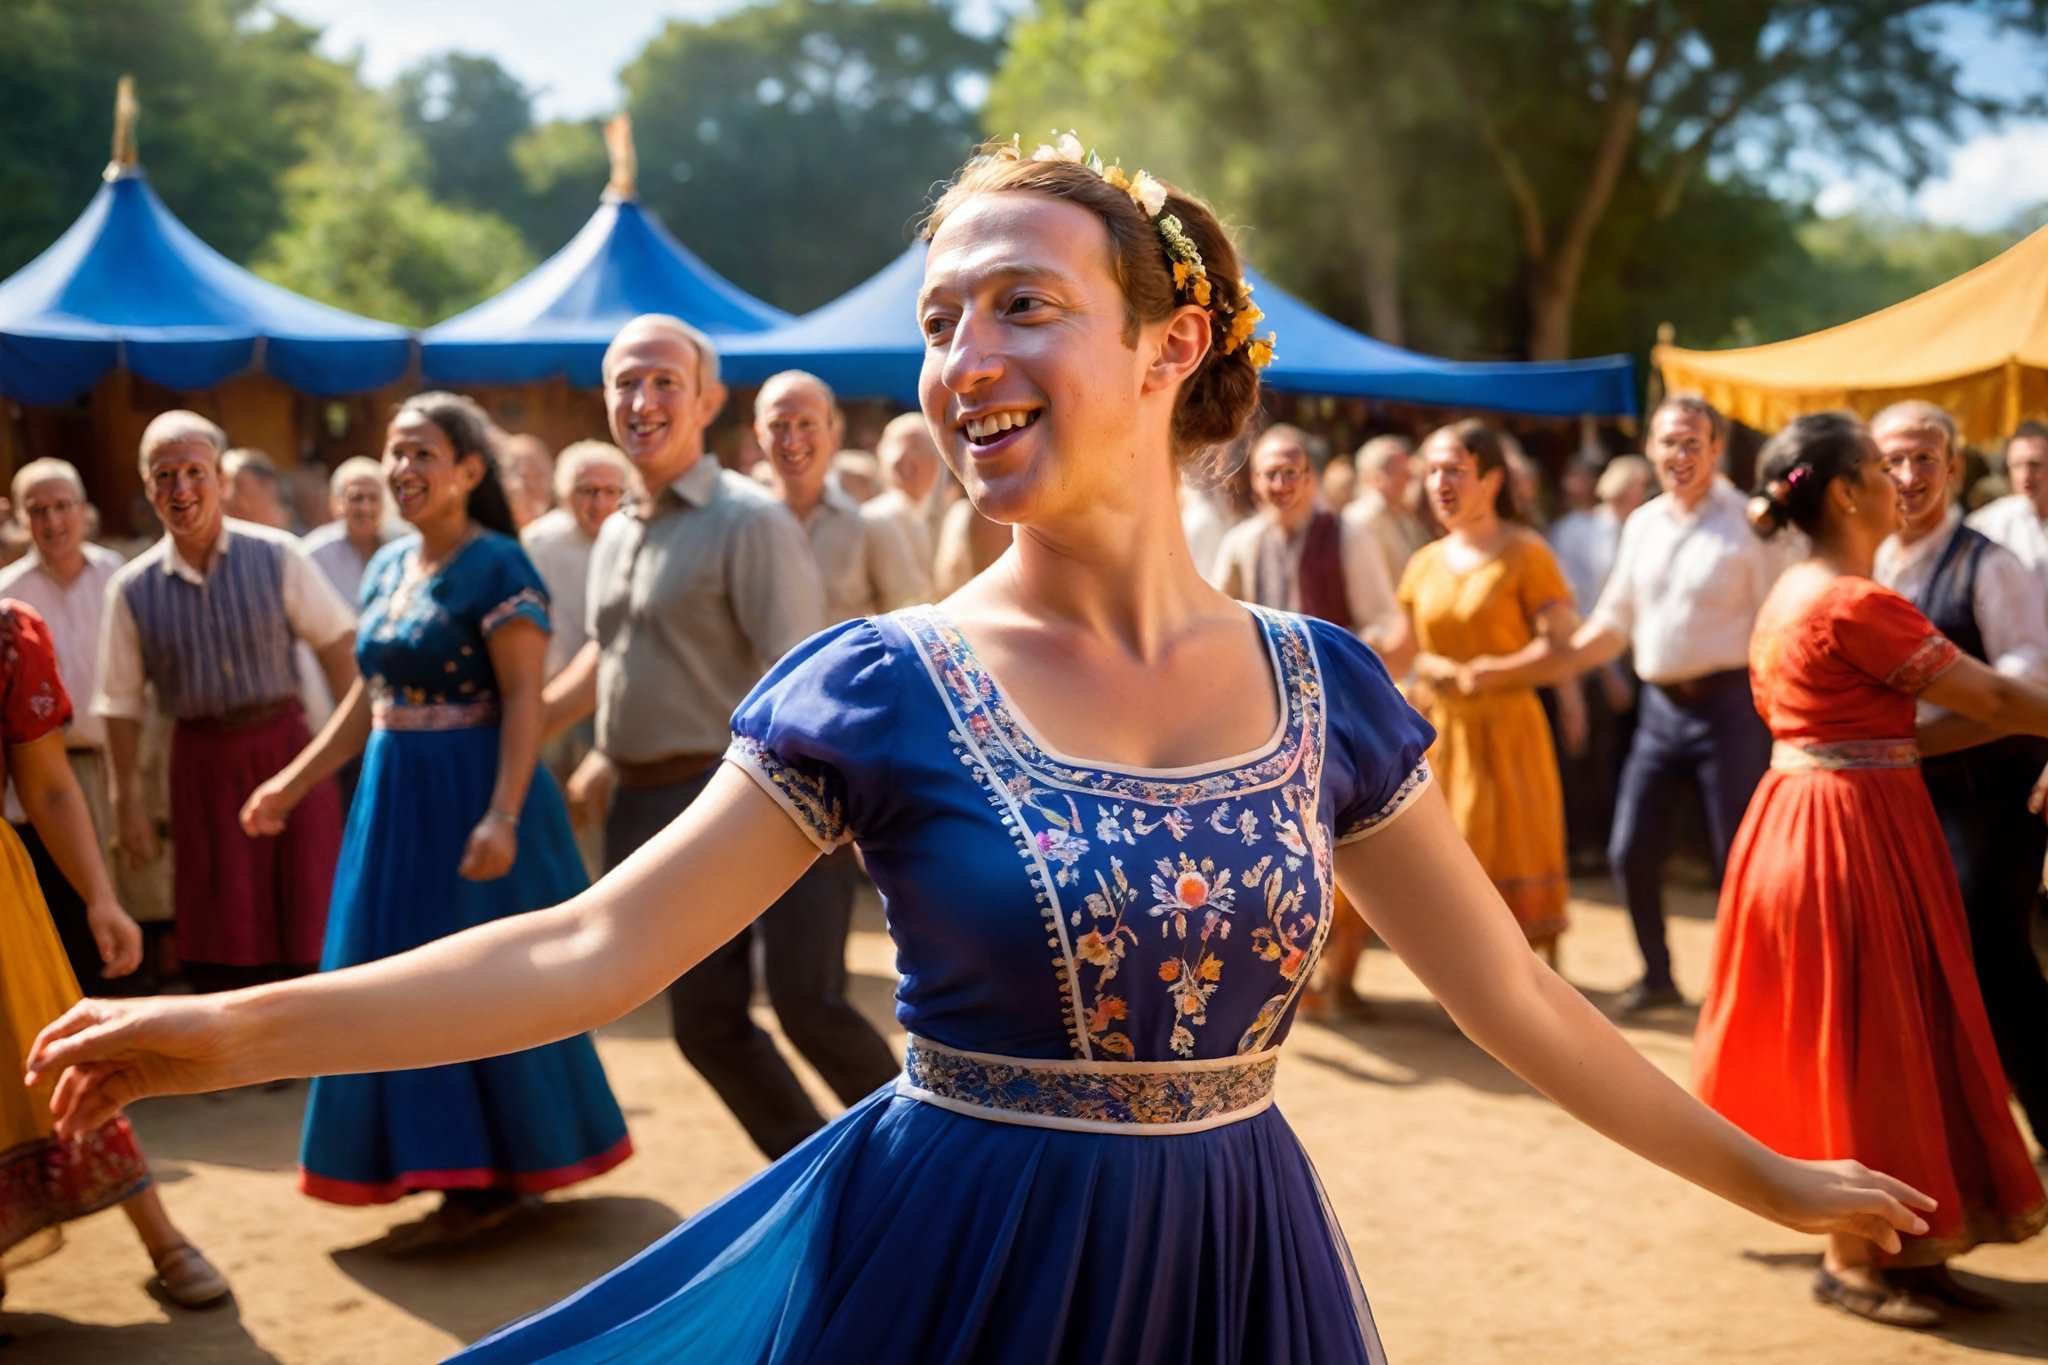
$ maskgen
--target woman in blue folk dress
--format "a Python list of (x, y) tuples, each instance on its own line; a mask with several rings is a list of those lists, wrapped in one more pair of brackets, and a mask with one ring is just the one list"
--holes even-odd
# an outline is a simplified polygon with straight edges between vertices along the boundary
[[(1274, 1074), (1300, 992), (1328, 935), (1338, 883), (1477, 1041), (1597, 1129), (1713, 1191), (1794, 1227), (1842, 1229), (1893, 1247), (1924, 1197), (1860, 1166), (1779, 1158), (1687, 1096), (1535, 957), (1432, 786), (1423, 754), (1432, 736), (1370, 652), (1341, 630), (1225, 600), (1194, 571), (1177, 518), (1178, 465), (1236, 437), (1258, 402), (1257, 367), (1271, 356), (1230, 243), (1206, 205), (1147, 176), (1100, 165), (1065, 140), (1030, 159), (1006, 144), (970, 164), (934, 210), (921, 305), (924, 416), (981, 513), (1018, 529), (1012, 550), (944, 604), (836, 626), (791, 652), (739, 709), (727, 762), (687, 813), (590, 891), (563, 905), (321, 980), (183, 1001), (85, 1002), (38, 1040), (37, 1068), (68, 1066), (55, 1103), (65, 1125), (92, 1124), (132, 1098), (298, 1072), (437, 1063), (574, 1034), (647, 999), (769, 905), (822, 851), (855, 842), (883, 894), (902, 973), (897, 1015), (912, 1034), (903, 1075), (611, 1275), (465, 1352), (474, 1361), (1376, 1362), (1385, 1358), (1343, 1238), (1301, 1146), (1272, 1102)], [(643, 318), (619, 336), (607, 388), (615, 431), (645, 444), (700, 440), (720, 398), (710, 344), (671, 319)]]
[[(275, 832), (303, 792), (361, 751), (365, 758), (333, 891), (322, 969), (329, 972), (385, 958), (470, 927), (562, 902), (588, 885), (559, 791), (536, 761), (549, 607), (541, 579), (514, 537), (480, 408), (457, 395), (428, 393), (403, 403), (390, 425), (384, 463), (398, 510), (419, 533), (385, 546), (366, 568), (356, 650), (361, 681), (327, 728), (295, 761), (252, 794), (242, 816), (251, 834)], [(457, 1240), (499, 1223), (529, 1197), (602, 1173), (631, 1153), (625, 1126), (589, 1038), (580, 1036), (498, 1057), (439, 1067), (323, 1077), (312, 1086), (301, 1153), (300, 1189), (318, 1199), (353, 1205), (389, 1202), (425, 1189), (445, 1192), (438, 1211), (393, 1235), (392, 1251)]]

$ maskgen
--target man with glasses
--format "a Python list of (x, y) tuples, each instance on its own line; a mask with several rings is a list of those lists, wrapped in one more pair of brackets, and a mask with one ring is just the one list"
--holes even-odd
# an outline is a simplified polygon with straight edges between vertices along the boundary
[[(89, 698), (99, 686), (99, 642), (108, 585), (125, 561), (120, 555), (87, 539), (91, 511), (79, 471), (68, 462), (45, 457), (25, 464), (12, 479), (13, 505), (32, 545), (26, 557), (0, 570), (0, 598), (15, 598), (34, 608), (47, 622), (64, 686), (75, 696)], [(87, 925), (85, 901), (57, 867), (9, 787), (5, 813), (27, 847), (74, 972), (86, 994), (106, 993), (109, 985), (100, 972), (101, 958)], [(103, 841), (112, 830), (104, 754), (106, 735), (104, 720), (80, 706), (65, 736), (67, 756)]]
[(386, 544), (404, 534), (405, 527), (387, 514), (386, 486), (381, 461), (365, 456), (354, 456), (343, 461), (330, 477), (330, 521), (306, 534), (302, 543), (309, 556), (353, 611), (359, 608), (362, 579), (371, 558)]
[(589, 637), (586, 619), (591, 554), (604, 523), (638, 493), (638, 482), (632, 466), (619, 448), (605, 441), (587, 440), (571, 444), (559, 454), (554, 469), (554, 495), (558, 504), (525, 526), (519, 538), (548, 589), (553, 627), (544, 667), (545, 676), (552, 679), (576, 657)]

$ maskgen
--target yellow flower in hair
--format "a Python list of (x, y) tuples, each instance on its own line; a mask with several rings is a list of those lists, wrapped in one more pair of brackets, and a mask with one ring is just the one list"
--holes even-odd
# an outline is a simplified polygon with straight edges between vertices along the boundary
[(1205, 273), (1195, 278), (1192, 291), (1194, 302), (1205, 308), (1210, 305), (1212, 297), (1211, 283)]
[(1275, 354), (1275, 334), (1269, 333), (1265, 338), (1254, 340), (1250, 345), (1247, 358), (1254, 369), (1261, 369), (1271, 364)]
[(1115, 188), (1130, 192), (1132, 188), (1132, 182), (1119, 164), (1112, 164), (1105, 167), (1102, 172), (1103, 179)]

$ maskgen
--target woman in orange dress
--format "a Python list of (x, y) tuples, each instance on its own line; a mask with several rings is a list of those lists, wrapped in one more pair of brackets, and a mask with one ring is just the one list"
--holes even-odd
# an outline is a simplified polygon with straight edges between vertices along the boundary
[(1549, 724), (1533, 686), (1487, 688), (1464, 665), (1483, 656), (1515, 655), (1541, 637), (1563, 645), (1578, 624), (1571, 590), (1550, 548), (1516, 514), (1504, 451), (1498, 435), (1474, 419), (1440, 429), (1425, 442), (1425, 499), (1447, 533), (1411, 557), (1397, 592), (1407, 616), (1408, 637), (1389, 645), (1390, 664), (1415, 647), (1414, 671), (1421, 682), (1411, 699), (1437, 729), (1429, 760), (1461, 831), (1531, 942), (1555, 966), (1557, 938), (1566, 926), (1568, 889), (1562, 793)]
[(1917, 765), (1915, 698), (2007, 730), (2048, 735), (2048, 691), (2002, 676), (1960, 653), (1906, 600), (1869, 579), (1877, 545), (1898, 526), (1897, 495), (1862, 423), (1842, 413), (1800, 418), (1766, 446), (1752, 520), (1764, 535), (1791, 523), (1811, 537), (1813, 553), (1783, 576), (1759, 615), (1749, 654), (1756, 701), (1776, 740), (1771, 770), (1756, 792), (1733, 846), (1721, 901), (1714, 965), (1698, 1028), (1695, 1083), (1702, 1099), (1779, 1152), (1810, 1158), (1853, 1157), (1891, 1171), (1939, 1199), (1926, 1234), (1908, 1237), (1894, 1256), (1852, 1236), (1831, 1235), (1814, 1287), (1818, 1297), (1876, 1321), (1911, 1327), (1937, 1325), (1941, 1306), (1980, 1310), (1996, 1303), (1950, 1277), (1945, 1262), (1978, 1243), (2024, 1241), (2048, 1222), (2048, 1205), (2008, 1106), (2008, 1092), (1977, 985), (1957, 879)]

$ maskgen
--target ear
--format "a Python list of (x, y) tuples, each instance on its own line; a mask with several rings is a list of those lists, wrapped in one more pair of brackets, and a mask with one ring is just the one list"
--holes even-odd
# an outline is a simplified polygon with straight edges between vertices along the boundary
[(709, 427), (719, 414), (726, 402), (728, 390), (722, 382), (715, 381), (703, 387), (697, 399), (697, 414), (700, 426)]
[(1848, 516), (1856, 504), (1856, 488), (1849, 477), (1837, 477), (1830, 480), (1824, 494), (1825, 501), (1830, 511), (1839, 516)]
[(1159, 339), (1145, 377), (1144, 392), (1173, 391), (1198, 368), (1208, 353), (1212, 339), (1211, 314), (1199, 305), (1188, 304), (1180, 307), (1167, 321)]

